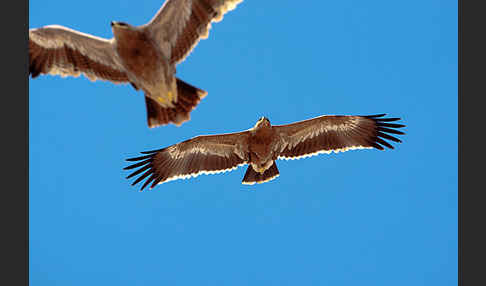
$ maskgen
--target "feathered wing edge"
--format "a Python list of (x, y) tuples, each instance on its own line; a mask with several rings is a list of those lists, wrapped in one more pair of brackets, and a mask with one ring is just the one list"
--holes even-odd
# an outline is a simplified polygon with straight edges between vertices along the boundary
[(371, 139), (371, 143), (370, 145), (374, 148), (381, 150), (386, 149), (382, 146), (388, 147), (386, 148), (394, 149), (394, 147), (383, 139), (386, 139), (397, 143), (401, 143), (403, 142), (399, 139), (389, 134), (404, 135), (406, 134), (402, 131), (398, 130), (398, 128), (406, 127), (406, 125), (394, 123), (388, 123), (401, 120), (401, 118), (383, 118), (387, 114), (378, 114), (374, 115), (360, 116), (370, 119), (374, 121), (376, 126), (376, 131), (375, 136)]
[[(405, 133), (397, 129), (405, 127), (405, 124), (389, 123), (400, 120), (402, 118), (384, 118), (385, 114), (377, 114), (375, 115), (357, 116), (371, 120), (374, 124), (372, 130), (366, 129), (359, 126), (354, 129), (331, 134), (325, 132), (321, 133), (316, 136), (308, 138), (299, 143), (294, 146), (285, 148), (278, 157), (278, 159), (288, 160), (292, 160), (304, 158), (324, 153), (329, 154), (335, 151), (335, 153), (358, 149), (370, 149), (375, 148), (381, 150), (386, 148), (395, 149), (386, 139), (397, 143), (403, 142), (401, 140), (389, 134), (404, 135)], [(352, 135), (357, 139), (351, 139)]]

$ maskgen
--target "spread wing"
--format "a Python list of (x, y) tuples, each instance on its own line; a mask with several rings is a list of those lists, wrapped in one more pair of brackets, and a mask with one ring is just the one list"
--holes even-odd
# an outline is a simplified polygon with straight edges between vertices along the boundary
[(78, 32), (62, 26), (53, 25), (29, 30), (29, 73), (34, 78), (41, 74), (48, 74), (66, 76), (78, 76), (82, 73), (91, 80), (101, 79), (119, 83), (129, 81), (121, 64), (113, 48), (113, 40), (109, 40)]
[(138, 168), (126, 178), (141, 175), (133, 182), (133, 186), (148, 176), (141, 189), (142, 190), (151, 183), (150, 189), (158, 184), (177, 179), (184, 179), (197, 176), (201, 174), (214, 174), (233, 170), (239, 166), (247, 163), (248, 135), (248, 131), (244, 132), (214, 135), (199, 136), (165, 148), (157, 150), (142, 152), (145, 156), (127, 159), (127, 161), (139, 161), (123, 169), (128, 170)]
[(406, 126), (404, 125), (389, 122), (400, 120), (400, 118), (384, 118), (385, 114), (380, 115), (360, 116), (322, 116), (307, 120), (287, 125), (273, 126), (281, 137), (282, 143), (280, 150), (279, 159), (297, 159), (314, 155), (321, 153), (341, 152), (355, 149), (374, 148), (384, 150), (384, 146), (392, 149), (395, 148), (384, 139), (396, 142), (401, 142), (400, 140), (388, 134), (405, 134), (397, 129)]
[(171, 59), (171, 64), (176, 64), (183, 61), (200, 40), (208, 37), (209, 30), (211, 26), (211, 22), (219, 22), (225, 13), (235, 8), (242, 0), (167, 0), (154, 17), (145, 27), (148, 31)]

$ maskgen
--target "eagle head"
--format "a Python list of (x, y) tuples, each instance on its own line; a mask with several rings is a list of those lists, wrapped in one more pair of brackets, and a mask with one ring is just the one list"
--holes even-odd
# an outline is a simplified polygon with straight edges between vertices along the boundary
[(115, 26), (123, 28), (123, 27), (127, 27), (130, 25), (124, 22), (111, 21), (111, 27), (114, 27)]
[(270, 122), (268, 118), (264, 117), (262, 117), (256, 122), (258, 123), (256, 123), (254, 128), (264, 127), (268, 127), (270, 126)]
[(135, 28), (129, 24), (125, 23), (126, 22), (111, 21), (111, 23), (110, 23), (113, 30), (126, 29), (130, 29), (128, 30)]
[(111, 23), (111, 27), (114, 35), (117, 40), (121, 38), (129, 36), (129, 37), (133, 37), (134, 33), (138, 32), (136, 27), (126, 23), (122, 22), (112, 21)]

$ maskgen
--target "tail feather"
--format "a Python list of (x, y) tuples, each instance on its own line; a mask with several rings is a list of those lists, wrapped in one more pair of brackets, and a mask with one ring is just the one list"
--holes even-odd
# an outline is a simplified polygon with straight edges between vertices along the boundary
[(274, 161), (271, 167), (268, 169), (263, 173), (256, 172), (251, 165), (249, 165), (242, 181), (243, 184), (252, 185), (256, 183), (262, 183), (270, 181), (274, 179), (279, 176), (279, 172), (277, 167), (275, 161)]
[(145, 97), (147, 112), (147, 118), (148, 126), (152, 128), (171, 123), (173, 123), (178, 126), (190, 119), (190, 112), (199, 104), (200, 100), (206, 96), (207, 92), (191, 85), (177, 78), (177, 102), (175, 103), (173, 108), (167, 108), (162, 106), (154, 100), (146, 96)]

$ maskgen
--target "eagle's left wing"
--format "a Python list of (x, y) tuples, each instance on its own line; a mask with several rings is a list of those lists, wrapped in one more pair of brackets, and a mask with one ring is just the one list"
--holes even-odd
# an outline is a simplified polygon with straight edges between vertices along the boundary
[(216, 22), (220, 21), (225, 13), (235, 8), (235, 6), (244, 0), (167, 0), (150, 22), (144, 26), (147, 30), (170, 57), (170, 62), (176, 64), (184, 60), (185, 58), (197, 44), (199, 40), (207, 38), (212, 21)]
[(341, 152), (355, 149), (372, 148), (383, 150), (384, 146), (393, 149), (393, 146), (383, 139), (399, 142), (402, 141), (388, 134), (405, 134), (397, 129), (406, 126), (401, 124), (389, 123), (390, 122), (400, 120), (400, 118), (383, 118), (384, 114), (379, 115), (361, 116), (322, 116), (299, 122), (286, 125), (273, 126), (281, 138), (279, 159), (297, 159), (322, 153)]
[(145, 156), (127, 159), (127, 161), (140, 161), (136, 163), (124, 168), (125, 170), (138, 168), (126, 178), (129, 178), (141, 174), (133, 183), (133, 185), (148, 177), (141, 189), (143, 190), (148, 184), (152, 183), (151, 188), (158, 184), (177, 179), (184, 179), (197, 176), (201, 174), (211, 174), (224, 172), (233, 170), (239, 166), (247, 163), (248, 131), (217, 135), (211, 135), (199, 136), (165, 148), (157, 150), (142, 152)]

